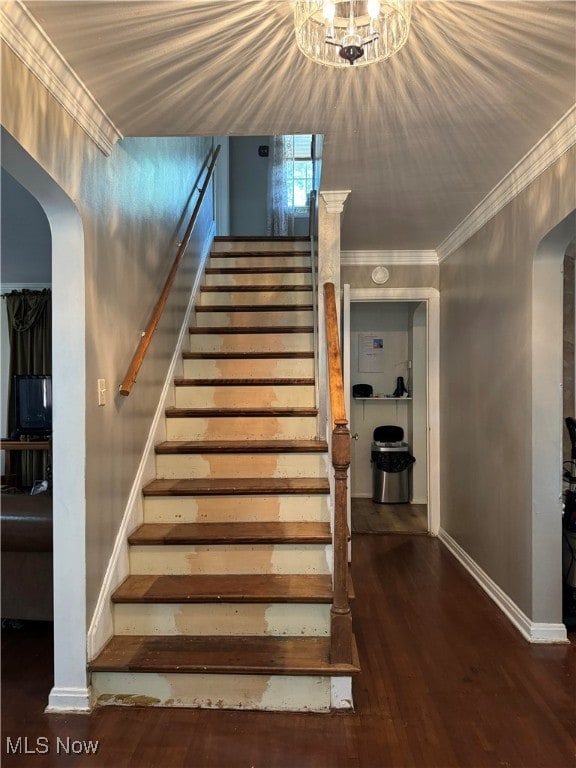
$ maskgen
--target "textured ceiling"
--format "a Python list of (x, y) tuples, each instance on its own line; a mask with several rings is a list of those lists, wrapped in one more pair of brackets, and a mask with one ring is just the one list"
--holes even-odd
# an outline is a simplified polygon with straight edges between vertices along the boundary
[(153, 2), (48, 1), (24, 3), (124, 136), (204, 134), (211, 135), (257, 135), (291, 133), (320, 133), (325, 135), (322, 188), (352, 190), (344, 213), (342, 245), (346, 249), (420, 250), (436, 248), (497, 183), (573, 105), (576, 93), (576, 4), (570, 0), (550, 2), (543, 0), (415, 0), (410, 35), (405, 49), (388, 61), (371, 67), (334, 70), (311, 63), (296, 48), (292, 24), (292, 4), (286, 0), (192, 0)]

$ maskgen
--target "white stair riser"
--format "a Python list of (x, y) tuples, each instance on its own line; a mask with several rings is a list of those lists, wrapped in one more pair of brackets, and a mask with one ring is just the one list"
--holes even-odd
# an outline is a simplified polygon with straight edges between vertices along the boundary
[(282, 285), (311, 285), (311, 274), (307, 272), (283, 273), (261, 272), (252, 273), (248, 272), (242, 273), (207, 273), (205, 276), (205, 284), (208, 286), (226, 286), (255, 285), (261, 286)]
[(236, 306), (261, 304), (264, 305), (275, 304), (293, 306), (293, 305), (312, 304), (312, 291), (239, 291), (230, 290), (221, 292), (209, 291), (201, 291), (200, 302), (201, 306), (226, 305)]
[(310, 267), (310, 256), (306, 254), (304, 255), (269, 256), (265, 255), (259, 256), (248, 255), (224, 256), (219, 257), (214, 253), (210, 259), (209, 266), (218, 268), (235, 267), (256, 267), (265, 269), (268, 267)]
[(313, 315), (311, 311), (287, 311), (218, 312), (196, 312), (197, 327), (223, 327), (276, 326), (311, 326), (313, 322)]
[(248, 603), (199, 603), (169, 604), (153, 603), (149, 604), (114, 604), (114, 630), (116, 635), (197, 635), (208, 636), (214, 635), (271, 636), (328, 636), (330, 631), (330, 604), (306, 604), (280, 603), (270, 604)]
[(184, 378), (206, 378), (245, 379), (278, 378), (312, 378), (314, 374), (314, 361), (310, 358), (286, 358), (266, 359), (250, 358), (246, 359), (233, 358), (229, 359), (185, 359), (183, 363), (183, 372)]
[(183, 408), (238, 407), (238, 408), (259, 407), (314, 407), (315, 401), (314, 387), (307, 385), (286, 385), (274, 386), (270, 385), (196, 386), (175, 386), (175, 407)]
[(213, 496), (161, 496), (144, 498), (144, 523), (228, 522), (328, 522), (330, 518), (327, 497), (323, 495), (297, 495), (287, 494), (270, 496), (260, 495), (249, 496), (239, 495)]
[(223, 545), (132, 545), (129, 551), (130, 569), (131, 575), (156, 575), (276, 574), (329, 574), (327, 562), (327, 550), (330, 545), (316, 544), (249, 544)]
[(266, 352), (308, 352), (313, 351), (313, 334), (308, 332), (282, 333), (272, 332), (268, 333), (246, 334), (233, 333), (229, 334), (209, 333), (190, 334), (190, 351), (195, 352), (249, 353)]
[(173, 673), (168, 674), (150, 673), (120, 673), (98, 672), (92, 674), (92, 690), (97, 705), (153, 706), (280, 711), (329, 711), (330, 705), (331, 677), (307, 676), (220, 675)]
[(310, 241), (306, 239), (292, 241), (268, 241), (264, 240), (258, 241), (214, 241), (211, 250), (211, 254), (216, 254), (220, 252), (236, 252), (240, 253), (251, 252), (265, 252), (304, 251), (310, 248)]
[(231, 418), (213, 417), (206, 418), (184, 417), (175, 417), (166, 419), (167, 440), (225, 440), (308, 439), (314, 439), (316, 435), (316, 419), (312, 417), (235, 417)]
[(193, 478), (233, 478), (250, 477), (255, 478), (326, 477), (327, 472), (325, 457), (319, 454), (160, 454), (156, 456), (156, 477), (164, 479)]

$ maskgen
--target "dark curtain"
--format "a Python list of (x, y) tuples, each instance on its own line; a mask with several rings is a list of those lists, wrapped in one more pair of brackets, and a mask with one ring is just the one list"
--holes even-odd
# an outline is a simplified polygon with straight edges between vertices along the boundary
[[(15, 427), (14, 406), (14, 376), (20, 374), (52, 374), (52, 346), (51, 342), (52, 330), (51, 290), (46, 289), (41, 291), (15, 291), (5, 295), (8, 316), (10, 351), (10, 373), (8, 423), (8, 432), (10, 437)], [(48, 479), (48, 455), (41, 451), (13, 452), (13, 465), (19, 488), (30, 488), (36, 480)]]

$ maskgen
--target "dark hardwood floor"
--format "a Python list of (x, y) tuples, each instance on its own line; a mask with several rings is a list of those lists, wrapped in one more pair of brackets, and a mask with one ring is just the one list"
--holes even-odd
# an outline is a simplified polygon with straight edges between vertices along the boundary
[[(448, 552), (434, 537), (394, 535), (355, 535), (353, 541), (354, 621), (363, 670), (354, 683), (356, 709), (354, 713), (300, 714), (131, 708), (102, 708), (89, 715), (47, 715), (43, 712), (51, 685), (51, 625), (2, 632), (2, 765), (41, 768), (51, 766), (110, 768), (574, 768), (576, 750), (576, 645), (532, 646), (523, 639)], [(64, 747), (80, 749), (87, 740), (98, 741), (96, 754), (67, 754)], [(25, 743), (29, 750), (49, 748), (46, 754), (23, 753)], [(20, 754), (12, 753), (20, 736)]]
[(382, 504), (373, 502), (371, 498), (351, 498), (351, 524), (353, 533), (369, 533), (386, 534), (393, 533), (416, 534), (427, 534), (428, 530), (427, 505), (406, 503), (396, 504)]

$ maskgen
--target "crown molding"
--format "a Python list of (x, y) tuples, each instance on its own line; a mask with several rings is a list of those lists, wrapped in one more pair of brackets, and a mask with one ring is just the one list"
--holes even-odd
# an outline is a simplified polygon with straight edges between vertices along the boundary
[(19, 0), (3, 4), (0, 13), (0, 37), (23, 63), (40, 81), (67, 112), (106, 156), (110, 155), (114, 144), (124, 137), (57, 49), (38, 23)]
[(437, 253), (433, 250), (417, 250), (419, 251), (397, 250), (370, 251), (368, 250), (350, 250), (341, 252), (341, 266), (355, 266), (406, 265), (415, 266), (419, 265), (436, 266), (439, 264)]
[(576, 143), (576, 103), (510, 171), (484, 198), (437, 248), (439, 263), (441, 263), (487, 223), (523, 190)]
[(320, 194), (325, 204), (327, 212), (331, 214), (341, 214), (344, 208), (344, 204), (351, 190), (335, 190), (331, 191), (320, 191)]

